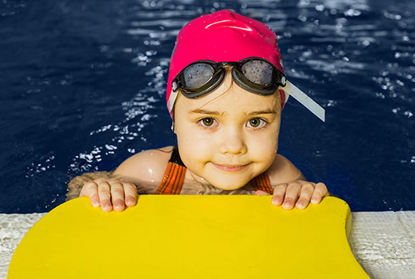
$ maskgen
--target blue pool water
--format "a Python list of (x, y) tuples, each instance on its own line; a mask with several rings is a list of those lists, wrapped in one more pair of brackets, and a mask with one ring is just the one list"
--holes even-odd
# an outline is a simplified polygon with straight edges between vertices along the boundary
[(39, 0), (2, 0), (0, 7), (0, 213), (47, 212), (65, 200), (66, 186), (70, 178), (85, 172), (111, 170), (131, 155), (142, 150), (173, 144), (175, 139), (170, 129), (170, 119), (165, 106), (164, 95), (169, 59), (177, 33), (184, 24), (199, 15), (226, 8), (267, 23), (278, 35), (287, 77), (326, 108), (326, 123), (322, 123), (294, 100), (290, 100), (283, 114), (279, 152), (295, 163), (311, 181), (324, 181), (331, 191), (347, 201), (354, 211), (371, 210), (415, 210), (415, 11), (412, 0), (364, 0), (234, 1), (201, 1), (191, 0), (153, 1), (113, 0), (109, 1)]

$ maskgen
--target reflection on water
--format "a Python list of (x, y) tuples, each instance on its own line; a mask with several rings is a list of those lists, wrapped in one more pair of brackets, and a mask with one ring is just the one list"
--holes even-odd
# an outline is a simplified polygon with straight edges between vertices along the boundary
[(315, 0), (285, 1), (189, 1), (92, 1), (75, 3), (69, 0), (32, 2), (23, 1), (4, 1), (0, 6), (0, 38), (0, 85), (2, 89), (0, 108), (2, 112), (0, 165), (1, 181), (0, 212), (41, 212), (49, 210), (63, 201), (68, 175), (74, 176), (87, 171), (111, 170), (128, 157), (141, 150), (175, 143), (164, 99), (168, 65), (175, 37), (185, 23), (201, 14), (227, 8), (265, 22), (277, 33), (287, 76), (326, 109), (327, 122), (323, 125), (292, 99), (284, 110), (279, 152), (292, 160), (310, 180), (327, 182), (332, 192), (347, 200), (354, 210), (386, 210), (415, 209), (415, 202), (409, 198), (415, 191), (409, 187), (415, 179), (415, 100), (415, 14), (411, 1)]

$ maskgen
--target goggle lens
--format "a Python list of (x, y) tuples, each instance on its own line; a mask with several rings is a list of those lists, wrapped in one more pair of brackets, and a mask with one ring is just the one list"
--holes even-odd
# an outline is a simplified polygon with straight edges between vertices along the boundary
[(242, 65), (241, 69), (243, 74), (249, 81), (258, 85), (266, 86), (271, 85), (272, 81), (272, 77), (274, 69), (272, 65), (271, 64), (264, 61), (258, 60), (250, 60)]
[(211, 78), (213, 77), (215, 70), (211, 65), (204, 63), (196, 63), (196, 64), (189, 65), (191, 66), (185, 68), (183, 73), (184, 75), (184, 80), (186, 87), (195, 89), (203, 87), (206, 83), (208, 83)]

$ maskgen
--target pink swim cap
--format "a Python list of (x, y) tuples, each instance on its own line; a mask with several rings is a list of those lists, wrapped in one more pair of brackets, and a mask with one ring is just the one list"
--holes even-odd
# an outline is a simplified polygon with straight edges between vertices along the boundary
[[(172, 82), (179, 72), (191, 63), (201, 60), (212, 60), (216, 62), (231, 61), (235, 62), (250, 57), (258, 57), (266, 59), (276, 66), (283, 73), (281, 57), (275, 33), (266, 25), (258, 21), (238, 14), (229, 10), (223, 10), (207, 15), (203, 15), (191, 21), (182, 28), (178, 35), (175, 47), (172, 54), (167, 85), (166, 99), (168, 102), (172, 91)], [(283, 107), (288, 97), (283, 90), (280, 90), (281, 98), (281, 106)], [(169, 111), (171, 115), (173, 111)]]

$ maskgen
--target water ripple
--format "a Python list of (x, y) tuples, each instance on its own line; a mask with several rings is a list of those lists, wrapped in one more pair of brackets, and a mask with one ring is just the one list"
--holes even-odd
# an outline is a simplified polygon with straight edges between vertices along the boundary
[[(301, 168), (308, 178), (327, 182), (335, 193), (348, 198), (354, 210), (404, 208), (414, 191), (408, 188), (415, 179), (415, 12), (412, 1), (322, 0), (277, 1), (271, 0), (245, 1), (148, 0), (97, 1), (6, 0), (0, 7), (2, 26), (0, 30), (0, 86), (2, 90), (0, 104), (3, 120), (0, 124), (1, 135), (0, 170), (3, 183), (0, 191), (8, 193), (7, 199), (0, 200), (0, 211), (43, 211), (56, 205), (62, 198), (66, 189), (67, 173), (74, 176), (87, 171), (112, 170), (134, 152), (175, 143), (164, 98), (168, 65), (175, 38), (181, 27), (190, 20), (202, 14), (226, 8), (265, 22), (277, 33), (287, 77), (326, 108), (327, 122), (323, 125), (309, 115), (303, 107), (291, 99), (284, 110), (279, 150)], [(397, 196), (405, 191), (412, 194)], [(373, 200), (374, 193), (380, 197)]]

